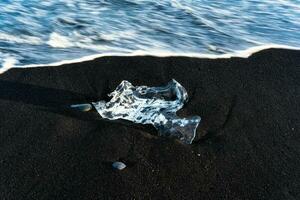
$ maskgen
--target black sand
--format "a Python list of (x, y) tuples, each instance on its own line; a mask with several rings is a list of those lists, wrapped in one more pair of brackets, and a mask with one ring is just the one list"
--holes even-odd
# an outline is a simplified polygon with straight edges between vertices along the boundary
[[(247, 59), (238, 58), (214, 60), (178, 57), (161, 58), (149, 57), (106, 57), (87, 62), (55, 67), (24, 69), (13, 69), (0, 76), (0, 199), (156, 199), (300, 199), (300, 138), (299, 133), (300, 93), (300, 51), (272, 49), (257, 53)], [(200, 115), (202, 120), (198, 128), (197, 139), (192, 145), (183, 145), (174, 140), (157, 137), (154, 127), (139, 125), (124, 121), (103, 121), (96, 112), (82, 113), (66, 110), (64, 106), (72, 104), (107, 99), (106, 95), (125, 79), (136, 85), (161, 86), (167, 83), (171, 78), (175, 78), (186, 88), (191, 100), (178, 115), (183, 116)], [(118, 160), (125, 162), (128, 166), (124, 171), (112, 171), (111, 163)]]

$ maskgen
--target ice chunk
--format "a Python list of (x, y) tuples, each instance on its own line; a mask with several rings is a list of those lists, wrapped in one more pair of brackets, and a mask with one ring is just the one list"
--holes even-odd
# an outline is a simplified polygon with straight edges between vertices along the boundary
[(199, 116), (195, 116), (187, 118), (179, 118), (176, 114), (177, 111), (183, 107), (184, 103), (186, 103), (188, 99), (187, 93), (184, 87), (180, 85), (177, 81), (173, 79), (166, 86), (162, 87), (133, 86), (131, 83), (125, 80), (108, 96), (112, 98), (109, 102), (101, 101), (92, 103), (100, 115), (104, 118), (112, 120), (123, 119), (142, 124), (152, 124), (159, 132), (161, 136), (175, 137), (187, 144), (191, 144), (195, 136), (197, 127), (201, 119)]

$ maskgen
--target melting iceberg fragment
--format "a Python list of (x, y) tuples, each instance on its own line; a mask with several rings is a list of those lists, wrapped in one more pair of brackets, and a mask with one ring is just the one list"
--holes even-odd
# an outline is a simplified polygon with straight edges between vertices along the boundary
[(177, 81), (173, 79), (166, 86), (161, 87), (134, 86), (129, 82), (125, 80), (112, 92), (108, 96), (112, 98), (109, 102), (101, 101), (92, 103), (100, 115), (104, 118), (111, 119), (109, 120), (123, 119), (142, 124), (152, 124), (159, 132), (161, 136), (175, 137), (187, 144), (191, 144), (195, 136), (197, 127), (201, 119), (199, 116), (195, 116), (187, 118), (179, 118), (176, 114), (177, 111), (183, 107), (184, 103), (186, 103), (188, 99), (187, 93), (184, 87), (180, 85)]

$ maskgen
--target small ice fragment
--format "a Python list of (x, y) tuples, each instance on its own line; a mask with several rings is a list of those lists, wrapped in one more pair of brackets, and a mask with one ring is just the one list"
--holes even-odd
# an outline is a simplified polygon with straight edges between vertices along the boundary
[(118, 170), (122, 170), (126, 168), (126, 165), (122, 162), (116, 161), (118, 162), (114, 162), (112, 165), (113, 168)]
[(187, 144), (191, 144), (195, 136), (197, 127), (201, 119), (199, 116), (194, 116), (186, 118), (179, 118), (176, 114), (177, 111), (182, 108), (189, 98), (184, 87), (180, 85), (177, 81), (173, 79), (166, 86), (162, 87), (133, 86), (131, 83), (125, 80), (121, 82), (119, 86), (112, 93), (108, 95), (112, 99), (108, 102), (102, 101), (92, 103), (100, 115), (104, 118), (112, 120), (123, 119), (142, 124), (152, 124), (159, 132), (159, 134), (163, 136), (174, 137)]
[(76, 105), (71, 105), (70, 107), (76, 110), (86, 112), (91, 110), (92, 109), (92, 105), (90, 104), (74, 104)]

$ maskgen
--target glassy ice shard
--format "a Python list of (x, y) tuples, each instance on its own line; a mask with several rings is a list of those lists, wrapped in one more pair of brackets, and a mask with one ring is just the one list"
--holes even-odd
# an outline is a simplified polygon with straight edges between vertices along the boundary
[(109, 102), (101, 101), (92, 103), (98, 112), (102, 117), (110, 120), (123, 119), (142, 124), (151, 124), (158, 130), (160, 135), (163, 136), (174, 137), (187, 144), (191, 144), (195, 136), (197, 127), (201, 119), (199, 116), (194, 116), (186, 118), (181, 118), (176, 115), (176, 112), (183, 107), (184, 103), (186, 103), (188, 99), (187, 93), (184, 87), (180, 85), (177, 81), (173, 79), (166, 86), (161, 87), (134, 86), (129, 82), (125, 80), (112, 92), (108, 96), (112, 98)]

